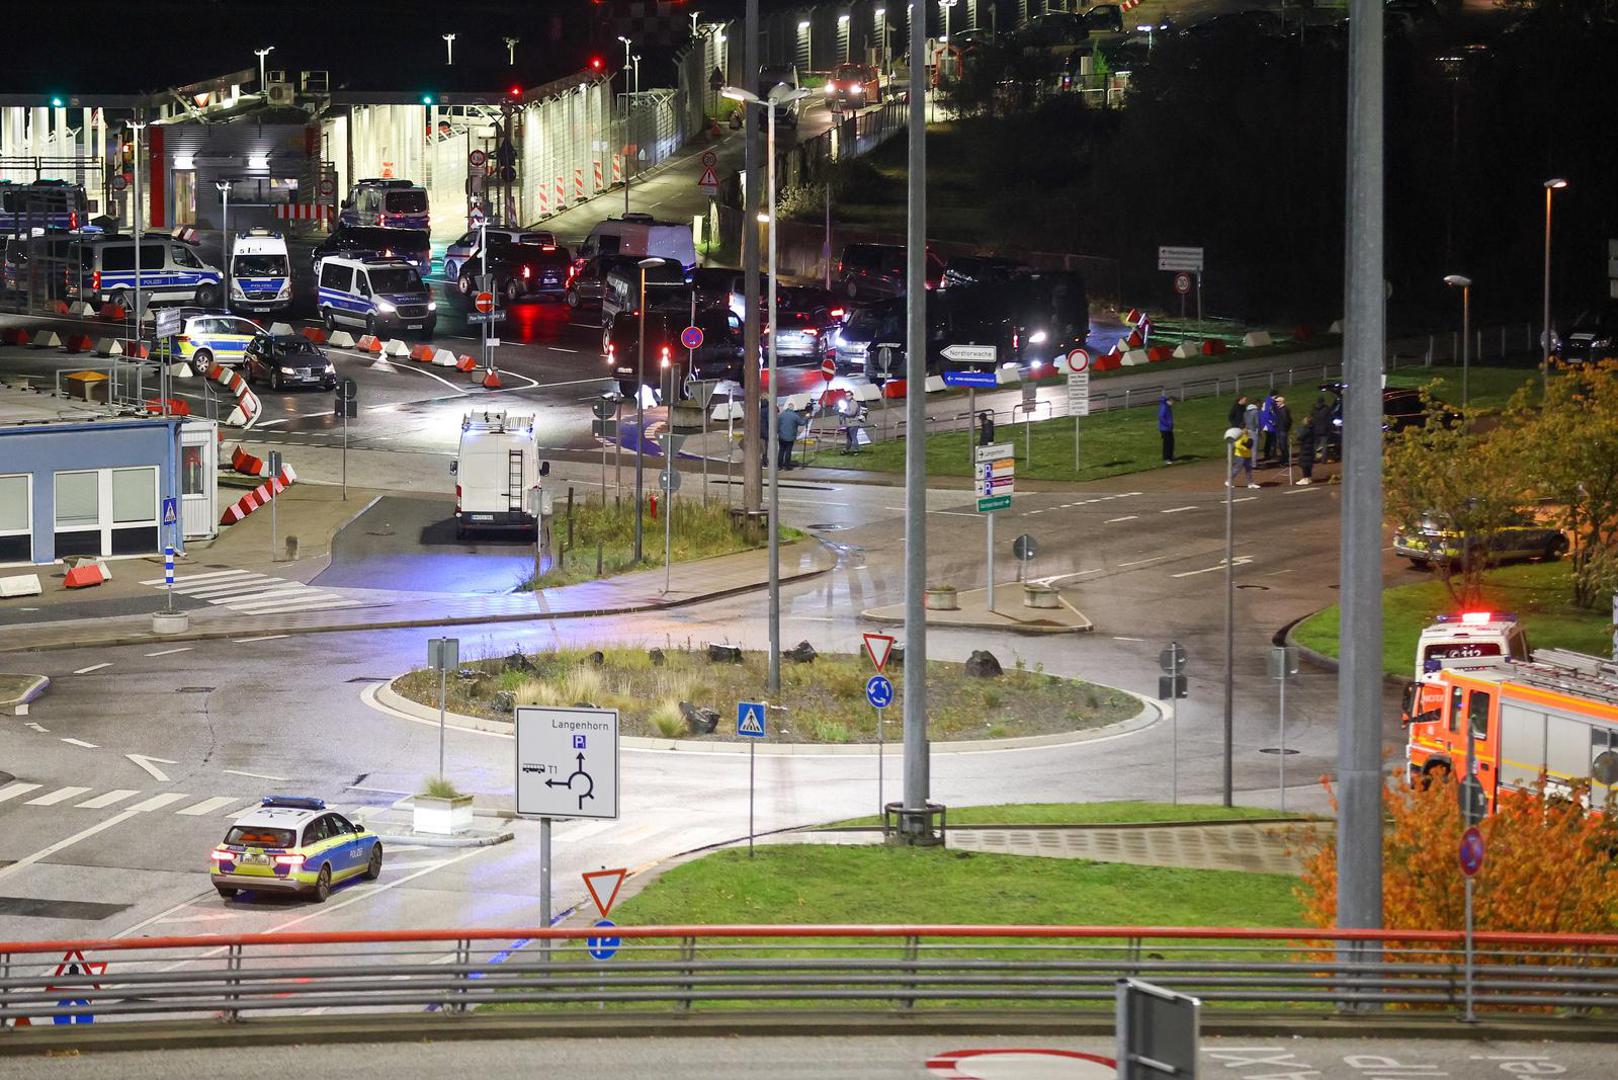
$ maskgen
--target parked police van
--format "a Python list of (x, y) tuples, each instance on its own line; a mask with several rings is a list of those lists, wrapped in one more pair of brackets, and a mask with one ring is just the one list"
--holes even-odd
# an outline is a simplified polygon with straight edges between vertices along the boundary
[(338, 325), (363, 327), (366, 333), (383, 336), (405, 331), (423, 338), (432, 337), (436, 323), (436, 304), (416, 269), (407, 262), (396, 258), (330, 256), (320, 263), (317, 307), (328, 329), (335, 329)]
[[(173, 236), (143, 236), (140, 241), (139, 288), (147, 303), (179, 302), (206, 308), (221, 308), (223, 299), (222, 272), (202, 260), (194, 243)], [(69, 298), (92, 303), (113, 302), (132, 309), (136, 284), (135, 239), (122, 235), (91, 236), (80, 233), (75, 242), (79, 252), (80, 277), (77, 289), (69, 282)]]
[(599, 255), (619, 255), (640, 257), (658, 257), (678, 263), (686, 275), (690, 275), (696, 268), (696, 255), (691, 224), (657, 221), (649, 214), (633, 212), (599, 222), (575, 252), (577, 265)]
[(230, 308), (238, 310), (265, 312), (281, 310), (291, 306), (292, 296), (289, 256), (286, 242), (281, 233), (259, 228), (237, 234), (230, 258)]
[(84, 186), (63, 180), (43, 179), (24, 183), (0, 179), (0, 230), (8, 235), (21, 236), (38, 229), (77, 230), (88, 221), (88, 203)]
[(341, 224), (349, 226), (375, 226), (408, 229), (430, 229), (429, 198), (425, 188), (409, 180), (373, 178), (358, 180), (351, 189), (348, 199), (342, 203), (339, 218)]

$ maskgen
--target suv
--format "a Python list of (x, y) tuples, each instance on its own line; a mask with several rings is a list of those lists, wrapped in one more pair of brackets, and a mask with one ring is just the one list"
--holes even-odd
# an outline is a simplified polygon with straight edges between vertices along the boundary
[[(507, 243), (497, 247), (491, 240), (487, 264), (492, 290), (502, 296), (508, 305), (526, 300), (550, 298), (562, 301), (566, 293), (572, 258), (566, 248), (555, 245), (536, 246), (528, 243)], [(482, 275), (484, 263), (482, 257), (473, 257), (463, 263), (455, 282), (458, 293), (469, 301), (477, 290), (477, 279)]]
[(430, 228), (429, 198), (426, 189), (408, 180), (398, 179), (360, 179), (351, 190), (349, 198), (342, 202), (339, 223), (346, 226), (391, 226), (399, 228), (425, 230)]
[(334, 256), (322, 261), (319, 277), (317, 307), (329, 331), (341, 324), (363, 327), (367, 334), (386, 336), (402, 330), (419, 332), (422, 338), (431, 338), (436, 326), (436, 304), (416, 269), (407, 262), (390, 258), (357, 258)]
[(426, 229), (402, 229), (365, 226), (338, 226), (340, 227), (313, 249), (312, 259), (317, 274), (324, 259), (333, 255), (390, 257), (403, 260), (413, 266), (419, 274), (426, 275), (431, 271), (430, 235)]
[[(681, 398), (686, 396), (685, 384), (695, 380), (742, 379), (744, 362), (741, 319), (729, 310), (711, 308), (697, 313), (695, 324), (704, 332), (703, 346), (689, 351), (679, 343), (680, 332), (691, 321), (688, 311), (648, 310), (645, 315), (646, 349), (644, 360), (645, 385), (658, 392), (669, 381), (664, 364), (674, 369), (672, 378)], [(642, 370), (639, 349), (640, 314), (624, 312), (612, 319), (604, 335), (604, 358), (610, 377), (615, 378), (625, 399), (634, 399)]]
[[(491, 256), (495, 256), (505, 247), (517, 245), (556, 248), (557, 242), (554, 233), (548, 231), (486, 226), (482, 231), (487, 237)], [(452, 282), (458, 281), (463, 266), (480, 260), (479, 230), (473, 228), (448, 245), (443, 260), (443, 279)]]
[(215, 362), (228, 367), (242, 364), (247, 345), (265, 331), (257, 323), (222, 310), (183, 309), (180, 334), (157, 338), (151, 353), (152, 360), (169, 363), (187, 362), (204, 375)]
[(278, 391), (291, 387), (315, 387), (329, 391), (336, 388), (336, 371), (329, 358), (309, 340), (301, 335), (274, 335), (262, 333), (248, 343), (245, 352), (244, 375), (249, 384), (268, 384), (271, 390)]
[[(904, 295), (906, 288), (906, 248), (899, 245), (855, 243), (846, 246), (838, 263), (836, 279), (843, 292), (851, 299), (889, 298)], [(929, 248), (926, 254), (926, 282), (929, 289), (934, 288), (941, 279), (944, 267), (943, 260)]]
[(879, 73), (876, 68), (869, 65), (856, 63), (846, 63), (838, 66), (824, 85), (824, 92), (827, 98), (851, 103), (855, 106), (879, 104), (882, 100), (882, 91)]
[(1553, 339), (1552, 353), (1560, 361), (1567, 364), (1592, 363), (1618, 355), (1618, 300), (1612, 300), (1601, 306), (1581, 313), (1562, 339)]

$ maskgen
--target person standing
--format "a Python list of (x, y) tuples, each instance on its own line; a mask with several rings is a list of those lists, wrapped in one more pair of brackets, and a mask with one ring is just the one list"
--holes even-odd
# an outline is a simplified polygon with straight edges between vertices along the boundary
[(1166, 393), (1160, 396), (1158, 416), (1158, 429), (1160, 433), (1164, 465), (1174, 464), (1175, 452), (1174, 415), (1173, 411), (1174, 401)]
[(1259, 447), (1261, 426), (1259, 405), (1249, 402), (1246, 407), (1241, 425), (1249, 436), (1255, 456)]
[(1259, 424), (1261, 435), (1261, 451), (1258, 458), (1262, 462), (1269, 462), (1276, 457), (1275, 435), (1276, 433), (1274, 416), (1275, 404), (1275, 395), (1269, 392), (1263, 399), (1259, 407)]
[(1276, 440), (1276, 465), (1290, 466), (1291, 458), (1290, 433), (1294, 422), (1284, 395), (1276, 395), (1272, 416)]
[[(1260, 486), (1254, 481), (1253, 468), (1253, 459), (1255, 448), (1255, 441), (1250, 429), (1242, 428), (1235, 439), (1232, 451), (1233, 457), (1231, 471), (1226, 483), (1227, 488), (1232, 486), (1238, 474), (1245, 473), (1246, 487), (1255, 489)], [(1256, 412), (1256, 406), (1248, 407)]]
[(1299, 429), (1298, 456), (1298, 463), (1302, 476), (1294, 482), (1295, 486), (1309, 486), (1312, 482), (1312, 470), (1315, 458), (1316, 447), (1319, 436), (1316, 426), (1317, 420), (1316, 414), (1312, 412), (1305, 419)]
[(1239, 394), (1227, 413), (1228, 427), (1244, 427), (1246, 411), (1249, 403), (1247, 395)]
[(792, 450), (803, 423), (803, 414), (796, 409), (788, 407), (783, 409), (778, 419), (778, 455), (777, 464), (779, 470), (784, 471), (794, 468), (791, 458)]

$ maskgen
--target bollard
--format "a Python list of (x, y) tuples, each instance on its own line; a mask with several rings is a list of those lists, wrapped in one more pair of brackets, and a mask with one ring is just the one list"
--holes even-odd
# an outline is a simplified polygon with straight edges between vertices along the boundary
[(298, 557), (299, 543), (298, 537), (294, 535), (288, 535), (285, 541), (286, 559), (289, 561), (295, 561)]
[(658, 504), (657, 495), (655, 492), (650, 494), (649, 499), (649, 506), (650, 518), (654, 521), (658, 520)]
[(599, 580), (603, 575), (603, 541), (598, 540), (597, 548), (596, 571), (596, 576)]
[(571, 484), (568, 488), (566, 518), (567, 527), (566, 540), (566, 546), (571, 547), (574, 542), (574, 501), (575, 489)]

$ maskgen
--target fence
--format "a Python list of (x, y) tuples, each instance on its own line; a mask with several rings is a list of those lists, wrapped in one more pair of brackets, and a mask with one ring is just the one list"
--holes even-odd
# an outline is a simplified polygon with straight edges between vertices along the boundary
[(354, 1015), (418, 1008), (457, 1014), (485, 1005), (624, 1007), (626, 1023), (652, 1005), (682, 1012), (747, 1004), (752, 1015), (771, 1010), (802, 1017), (804, 1006), (878, 1008), (900, 1013), (945, 1007), (1016, 1008), (1110, 1003), (1117, 978), (1140, 977), (1202, 998), (1211, 1012), (1259, 1004), (1295, 1014), (1407, 1004), (1453, 1016), (1527, 1010), (1609, 1008), (1618, 1002), (1618, 935), (1476, 933), (1471, 964), (1458, 931), (1408, 931), (1049, 926), (743, 926), (619, 926), (605, 943), (594, 928), (511, 929), (308, 933), (0, 943), (0, 1025), (90, 1018), (125, 1021), (182, 1016), (204, 1023), (261, 1014), (318, 1009)]

